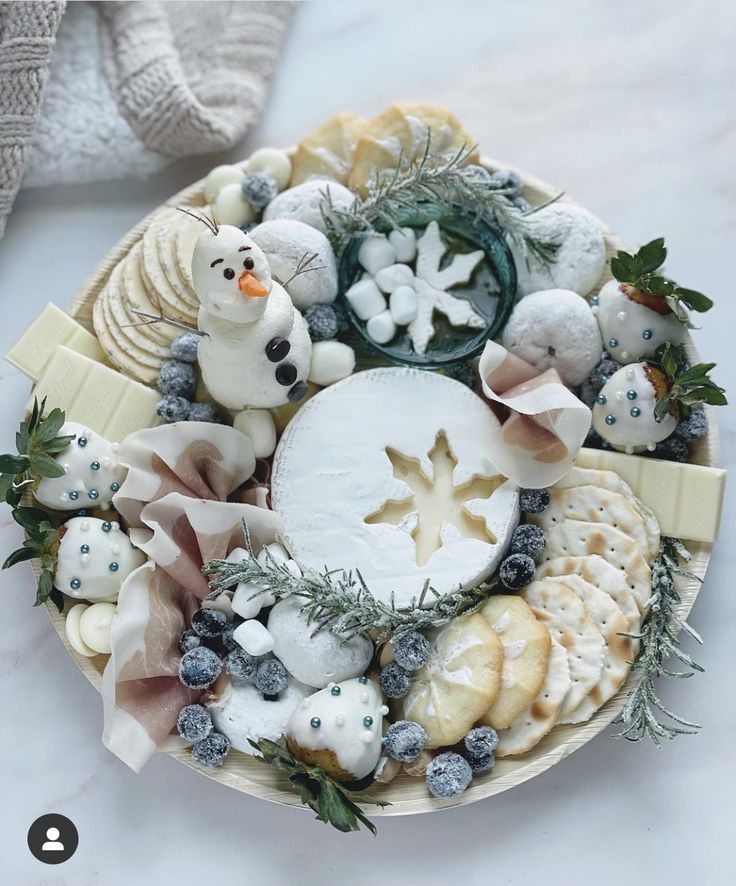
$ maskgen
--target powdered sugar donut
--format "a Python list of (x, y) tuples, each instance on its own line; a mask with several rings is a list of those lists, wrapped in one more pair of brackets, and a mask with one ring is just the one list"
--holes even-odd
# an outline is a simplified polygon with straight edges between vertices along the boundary
[(338, 636), (325, 629), (314, 634), (316, 624), (310, 623), (297, 599), (285, 599), (276, 604), (269, 615), (268, 629), (275, 641), (273, 653), (297, 680), (317, 688), (323, 688), (330, 682), (338, 682), (363, 675), (367, 668), (373, 653), (372, 643), (366, 638), (357, 636), (344, 643)]
[(232, 681), (226, 684), (219, 697), (207, 705), (216, 729), (227, 737), (234, 748), (247, 754), (257, 755), (256, 751), (249, 743), (249, 739), (256, 740), (263, 738), (275, 741), (285, 732), (287, 723), (292, 714), (306, 697), (312, 693), (312, 689), (290, 678), (287, 688), (274, 700), (266, 700), (260, 691), (251, 683)]
[(342, 210), (348, 210), (355, 201), (356, 197), (348, 188), (334, 181), (318, 179), (313, 179), (282, 192), (269, 203), (263, 212), (263, 221), (271, 221), (275, 219), (292, 219), (300, 221), (325, 233), (326, 231), (320, 206), (328, 193), (334, 206)]
[[(332, 302), (336, 298), (338, 286), (335, 255), (326, 236), (314, 227), (294, 219), (275, 219), (259, 224), (249, 232), (249, 236), (261, 249), (267, 257), (273, 276), (283, 283), (295, 307), (302, 311), (314, 304)], [(311, 270), (290, 280), (302, 260), (309, 255), (315, 256), (309, 266)]]
[(510, 351), (542, 371), (553, 367), (557, 370), (563, 382), (569, 385), (581, 384), (601, 358), (602, 342), (597, 322), (586, 300), (575, 292), (563, 289), (549, 289), (528, 295), (517, 303), (503, 333), (503, 344)]
[(597, 283), (605, 267), (606, 255), (603, 232), (594, 217), (581, 208), (562, 203), (554, 203), (530, 215), (527, 220), (533, 235), (543, 241), (558, 244), (553, 263), (546, 265), (530, 255), (524, 255), (512, 239), (509, 244), (516, 264), (519, 295), (527, 295), (540, 290), (556, 288), (572, 290), (582, 295), (587, 295)]

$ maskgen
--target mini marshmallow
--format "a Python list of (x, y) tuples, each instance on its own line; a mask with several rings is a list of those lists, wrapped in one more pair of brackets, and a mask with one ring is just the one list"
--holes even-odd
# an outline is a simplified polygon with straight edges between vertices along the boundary
[(265, 626), (255, 619), (251, 619), (244, 622), (236, 628), (233, 634), (233, 639), (249, 654), (256, 657), (264, 655), (272, 651), (274, 647), (274, 639)]
[(265, 546), (263, 550), (259, 554), (257, 558), (259, 563), (264, 564), (268, 562), (268, 557), (265, 552), (267, 551), (271, 558), (273, 560), (278, 564), (286, 564), (290, 559), (290, 555), (281, 543), (274, 542)]
[(256, 212), (243, 195), (240, 184), (232, 183), (223, 186), (219, 191), (214, 201), (214, 213), (217, 223), (221, 225), (230, 225), (240, 228), (252, 222), (256, 216)]
[(260, 586), (254, 583), (248, 582), (240, 582), (237, 586), (231, 602), (231, 606), (234, 613), (247, 620), (255, 618), (265, 605), (272, 605), (276, 598), (267, 600), (266, 598), (272, 598), (272, 594), (259, 594)]
[(401, 286), (392, 291), (389, 301), (389, 306), (392, 319), (397, 325), (402, 326), (408, 325), (416, 318), (418, 311), (418, 300), (416, 292), (412, 286)]
[(509, 351), (528, 362), (541, 372), (553, 367), (557, 370), (563, 382), (568, 385), (578, 385), (584, 381), (601, 358), (603, 346), (597, 322), (586, 300), (575, 292), (559, 289), (551, 289), (530, 294), (517, 303), (503, 332), (502, 343)]
[(358, 254), (358, 260), (362, 267), (372, 275), (375, 275), (378, 271), (395, 263), (397, 258), (395, 249), (385, 236), (369, 236), (361, 245)]
[(89, 606), (81, 613), (79, 621), (79, 635), (82, 642), (90, 649), (97, 653), (104, 654), (111, 654), (111, 624), (117, 608), (115, 604), (99, 602)]
[(232, 600), (229, 593), (223, 592), (215, 598), (206, 600), (202, 602), (202, 608), (214, 609), (222, 612), (226, 615), (227, 619), (231, 621), (234, 616), (234, 611), (232, 605)]
[(373, 279), (367, 278), (354, 283), (347, 291), (345, 296), (359, 319), (366, 321), (386, 310), (386, 300)]
[(279, 194), (264, 208), (263, 221), (270, 221), (276, 219), (292, 219), (303, 222), (315, 228), (325, 234), (326, 230), (322, 210), (328, 211), (326, 197), (328, 193), (333, 206), (337, 209), (347, 211), (354, 205), (357, 196), (344, 186), (334, 181), (317, 179), (304, 182)]
[(379, 289), (386, 293), (391, 293), (401, 286), (408, 286), (412, 285), (414, 278), (414, 274), (411, 268), (405, 264), (396, 263), (380, 270), (376, 274), (374, 279)]
[(391, 231), (388, 235), (388, 240), (394, 248), (396, 253), (396, 261), (406, 263), (414, 260), (417, 252), (416, 243), (416, 235), (414, 229), (407, 227), (403, 227)]
[(254, 453), (257, 458), (269, 458), (275, 450), (277, 439), (275, 424), (272, 415), (268, 410), (258, 409), (249, 409), (239, 412), (234, 418), (233, 427), (251, 440), (254, 449)]
[(246, 170), (247, 174), (258, 172), (264, 173), (274, 178), (280, 191), (287, 188), (291, 177), (292, 169), (291, 160), (285, 152), (271, 147), (264, 147), (255, 151), (246, 162)]
[(353, 348), (342, 342), (333, 340), (314, 343), (312, 349), (312, 359), (309, 380), (315, 384), (322, 386), (330, 385), (351, 375), (355, 367), (356, 357)]
[(220, 165), (212, 169), (205, 178), (204, 187), (204, 196), (207, 203), (214, 203), (219, 192), (225, 185), (234, 184), (241, 185), (245, 177), (245, 173), (239, 168), (233, 165)]
[(378, 344), (387, 344), (396, 334), (397, 328), (390, 311), (386, 310), (381, 313), (371, 318), (366, 325), (366, 331), (369, 337)]

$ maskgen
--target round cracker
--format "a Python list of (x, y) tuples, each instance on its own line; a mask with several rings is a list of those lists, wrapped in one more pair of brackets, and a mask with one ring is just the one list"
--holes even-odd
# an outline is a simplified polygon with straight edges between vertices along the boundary
[(566, 649), (552, 638), (548, 667), (543, 686), (538, 695), (529, 707), (517, 717), (508, 729), (503, 730), (498, 734), (499, 740), (495, 753), (498, 758), (525, 753), (537, 745), (542, 738), (550, 732), (556, 722), (559, 711), (571, 685), (570, 669)]
[(147, 385), (152, 385), (159, 372), (151, 367), (143, 366), (128, 355), (120, 348), (107, 328), (107, 323), (103, 312), (104, 288), (93, 305), (93, 322), (95, 333), (103, 350), (112, 363), (119, 368), (121, 372)]
[(628, 621), (623, 613), (609, 595), (587, 582), (579, 576), (572, 575), (559, 580), (572, 590), (584, 603), (596, 627), (605, 641), (605, 646), (602, 675), (598, 683), (576, 708), (565, 716), (559, 715), (558, 724), (573, 724), (587, 721), (604, 704), (617, 693), (628, 675), (633, 659), (631, 644), (629, 639), (626, 635), (628, 631)]
[[(192, 259), (195, 245), (200, 233), (204, 228), (201, 222), (181, 213), (184, 223), (179, 222), (174, 229), (173, 245), (176, 268), (179, 275), (193, 296), (195, 305), (199, 305), (199, 299), (195, 290), (191, 271)], [(197, 212), (210, 217), (213, 209), (208, 205), (204, 206), (197, 208)]]
[(551, 644), (550, 633), (536, 617), (525, 601), (518, 596), (500, 594), (491, 596), (479, 612), (489, 623), (503, 644), (504, 655), (499, 693), (492, 706), (478, 722), (498, 730), (507, 728), (533, 701), (540, 691), (546, 675)]
[(107, 330), (121, 350), (142, 366), (146, 366), (159, 371), (164, 359), (141, 346), (126, 334), (127, 330), (121, 329), (112, 312), (110, 305), (110, 289), (105, 289), (100, 295), (99, 300), (101, 304), (104, 321)]
[(144, 283), (150, 294), (156, 297), (160, 302), (166, 313), (175, 320), (190, 324), (196, 324), (197, 311), (194, 307), (183, 299), (166, 276), (160, 258), (158, 250), (158, 231), (161, 226), (166, 226), (171, 218), (171, 213), (178, 211), (167, 207), (158, 212), (154, 217), (145, 232), (142, 239), (142, 253), (141, 270)]
[(545, 578), (531, 582), (520, 594), (531, 607), (538, 619), (546, 625), (554, 639), (567, 649), (571, 680), (571, 686), (560, 710), (560, 716), (565, 717), (575, 709), (598, 683), (602, 674), (605, 649), (605, 643), (583, 601), (568, 587), (557, 579)]
[[(133, 313), (136, 309), (148, 314), (158, 315), (160, 311), (160, 305), (153, 300), (146, 287), (142, 272), (142, 244), (140, 240), (132, 249), (122, 264), (121, 292), (127, 311), (138, 321), (144, 319)], [(164, 344), (169, 345), (182, 331), (169, 324), (159, 322), (140, 327), (146, 334), (158, 339)]]
[(176, 236), (181, 229), (188, 230), (191, 226), (196, 225), (196, 237), (204, 228), (203, 224), (197, 221), (186, 214), (176, 210), (162, 218), (154, 230), (158, 258), (167, 280), (185, 305), (196, 311), (199, 307), (199, 301), (194, 290), (180, 271), (178, 265), (176, 249)]
[(153, 357), (161, 361), (171, 358), (170, 345), (161, 343), (159, 339), (147, 334), (148, 325), (139, 325), (144, 322), (142, 318), (130, 315), (120, 294), (120, 286), (116, 289), (107, 288), (106, 306), (109, 311), (111, 323), (128, 339), (135, 345)]
[(651, 596), (651, 571), (643, 557), (638, 546), (629, 536), (612, 526), (605, 524), (571, 520), (564, 520), (553, 525), (546, 533), (546, 546), (542, 557), (545, 562), (557, 557), (570, 555), (575, 556), (598, 555), (626, 575), (630, 587), (640, 611), (644, 613), (648, 607)]

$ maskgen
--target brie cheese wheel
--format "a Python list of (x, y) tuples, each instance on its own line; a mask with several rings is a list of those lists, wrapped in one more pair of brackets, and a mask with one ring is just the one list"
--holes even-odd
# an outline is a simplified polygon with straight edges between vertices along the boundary
[(272, 506), (285, 522), (284, 544), (302, 568), (358, 570), (376, 598), (404, 607), (421, 592), (427, 580), (440, 594), (474, 586), (489, 576), (504, 552), (518, 520), (518, 487), (500, 474), (487, 455), (487, 444), (495, 426), (489, 407), (467, 387), (447, 377), (408, 368), (383, 368), (360, 372), (315, 395), (296, 415), (284, 432), (275, 455), (272, 480)]

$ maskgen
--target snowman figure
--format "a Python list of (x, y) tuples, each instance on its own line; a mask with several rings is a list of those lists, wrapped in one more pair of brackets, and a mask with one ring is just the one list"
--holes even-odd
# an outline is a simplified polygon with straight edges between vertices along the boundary
[(222, 405), (235, 411), (247, 410), (251, 419), (259, 417), (267, 426), (271, 418), (265, 410), (299, 400), (306, 394), (312, 348), (307, 325), (301, 314), (295, 309), (286, 290), (272, 278), (267, 258), (253, 240), (237, 227), (215, 224), (203, 219), (205, 226), (195, 245), (192, 261), (193, 282), (201, 303), (198, 316), (198, 326), (203, 335), (199, 343), (198, 357), (203, 381), (214, 399)]

